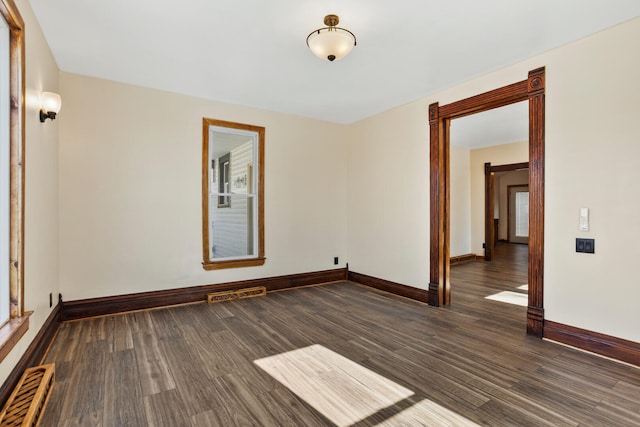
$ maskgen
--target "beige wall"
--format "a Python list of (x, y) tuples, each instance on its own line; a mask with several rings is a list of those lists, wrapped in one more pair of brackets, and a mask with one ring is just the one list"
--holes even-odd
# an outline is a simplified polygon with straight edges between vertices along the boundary
[[(58, 69), (27, 0), (15, 0), (25, 24), (26, 60), (26, 106), (25, 129), (26, 138), (25, 167), (25, 264), (24, 286), (25, 310), (34, 312), (30, 318), (29, 330), (4, 360), (0, 364), (0, 383), (4, 381), (29, 345), (51, 312), (49, 305), (49, 293), (53, 294), (55, 305), (59, 291), (58, 282), (58, 192), (57, 185), (58, 163), (57, 157), (59, 120), (39, 123), (39, 94), (43, 91), (58, 91)], [(60, 116), (64, 113), (64, 100)]]
[(471, 248), (471, 177), (470, 150), (465, 148), (450, 146), (450, 153), (450, 253), (451, 257), (468, 254), (472, 253)]
[(416, 287), (426, 288), (428, 284), (429, 264), (429, 151), (427, 121), (427, 106), (416, 102), (351, 125), (349, 142), (348, 175), (348, 202), (349, 270)]
[(528, 162), (528, 141), (506, 144), (482, 148), (471, 150), (470, 156), (471, 172), (471, 245), (473, 253), (480, 255), (484, 255), (483, 244), (485, 240), (484, 219), (485, 201), (484, 164), (489, 162), (493, 165), (500, 165), (525, 162)]
[[(347, 127), (273, 112), (232, 105), (61, 72), (61, 89), (65, 106), (60, 122), (60, 284), (64, 300), (70, 300), (267, 277), (335, 268), (333, 258), (339, 256), (343, 267), (347, 260), (346, 231), (347, 206), (346, 177)], [(265, 155), (265, 222), (266, 264), (260, 267), (204, 271), (202, 265), (201, 152), (202, 154), (202, 117), (213, 118), (263, 126), (266, 130)]]
[[(546, 175), (544, 302), (546, 319), (639, 342), (640, 288), (636, 281), (635, 260), (640, 232), (640, 224), (636, 219), (640, 201), (632, 196), (635, 183), (640, 181), (640, 170), (636, 164), (640, 154), (640, 122), (637, 118), (640, 88), (637, 72), (640, 67), (640, 17), (613, 28), (352, 125), (349, 166), (349, 266), (355, 271), (426, 289), (429, 279), (429, 163), (427, 129), (427, 107), (436, 100), (442, 105), (524, 79), (528, 71), (546, 65)], [(575, 237), (591, 237), (596, 239), (594, 255), (575, 253)], [(589, 232), (578, 232), (579, 207), (590, 207), (591, 227)], [(390, 153), (413, 167), (397, 168), (391, 179), (380, 178), (388, 170)], [(357, 156), (365, 147), (369, 153), (361, 158)]]

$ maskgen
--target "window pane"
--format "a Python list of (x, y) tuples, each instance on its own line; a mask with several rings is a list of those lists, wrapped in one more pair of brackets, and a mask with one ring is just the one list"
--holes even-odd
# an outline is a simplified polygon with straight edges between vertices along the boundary
[(516, 237), (529, 237), (529, 192), (516, 192), (515, 196), (516, 214), (515, 223), (516, 221)]
[(253, 243), (255, 227), (253, 223), (253, 196), (235, 195), (228, 196), (230, 205), (224, 207), (218, 206), (215, 197), (210, 210), (211, 220), (211, 232), (212, 240), (211, 258), (215, 260), (217, 258), (231, 258), (253, 256), (257, 256)]
[(9, 319), (10, 295), (9, 285), (10, 233), (10, 107), (10, 39), (8, 26), (4, 18), (0, 15), (0, 324)]

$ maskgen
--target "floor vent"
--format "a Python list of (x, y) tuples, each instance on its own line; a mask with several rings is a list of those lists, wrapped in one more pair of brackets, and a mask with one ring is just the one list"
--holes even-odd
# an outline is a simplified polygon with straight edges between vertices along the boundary
[(21, 379), (6, 404), (0, 416), (0, 427), (11, 426), (38, 426), (45, 407), (50, 396), (55, 382), (55, 364), (48, 364), (26, 369)]
[(248, 288), (236, 290), (211, 293), (207, 295), (207, 299), (208, 303), (213, 303), (253, 297), (262, 296), (266, 295), (266, 287), (251, 287), (253, 288)]

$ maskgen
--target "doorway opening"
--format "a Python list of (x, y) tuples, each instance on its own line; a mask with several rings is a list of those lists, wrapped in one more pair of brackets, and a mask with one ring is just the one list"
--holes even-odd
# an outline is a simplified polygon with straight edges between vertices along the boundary
[[(487, 161), (484, 165), (484, 187), (485, 191), (484, 222), (484, 261), (492, 261), (495, 247), (498, 242), (524, 243), (528, 244), (529, 228), (529, 161), (525, 162), (500, 165), (496, 166)], [(521, 204), (515, 204), (515, 194), (519, 194), (518, 199)], [(526, 211), (523, 204), (526, 200)], [(514, 237), (516, 232), (519, 237)]]
[(527, 333), (542, 337), (544, 317), (543, 304), (544, 225), (544, 123), (545, 71), (544, 67), (529, 72), (528, 79), (446, 105), (440, 106), (437, 102), (429, 105), (430, 145), (430, 264), (429, 304), (438, 306), (450, 304), (450, 270), (449, 257), (450, 223), (450, 176), (449, 153), (450, 123), (453, 119), (527, 100), (529, 104), (529, 244), (528, 259)]

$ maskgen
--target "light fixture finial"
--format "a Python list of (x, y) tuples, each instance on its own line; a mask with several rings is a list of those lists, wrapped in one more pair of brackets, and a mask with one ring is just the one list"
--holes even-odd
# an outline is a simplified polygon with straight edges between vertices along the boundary
[(330, 15), (326, 15), (324, 19), (324, 24), (330, 27), (334, 27), (338, 25), (339, 21), (339, 17), (337, 15), (333, 14), (328, 14)]

